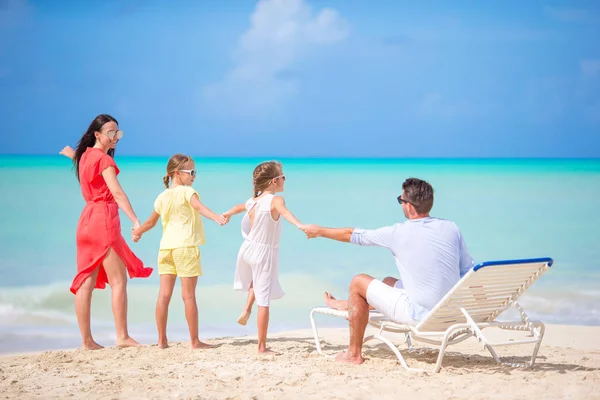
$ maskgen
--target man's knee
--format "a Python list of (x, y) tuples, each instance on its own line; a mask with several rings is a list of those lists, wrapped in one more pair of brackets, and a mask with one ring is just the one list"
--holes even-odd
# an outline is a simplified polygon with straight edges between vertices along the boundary
[(352, 280), (350, 284), (350, 288), (349, 289), (350, 293), (358, 293), (365, 297), (366, 297), (366, 292), (369, 285), (374, 278), (368, 275), (364, 274), (360, 274), (355, 276)]
[(394, 287), (396, 283), (398, 280), (397, 278), (391, 277), (388, 276), (383, 279), (383, 283), (389, 286)]

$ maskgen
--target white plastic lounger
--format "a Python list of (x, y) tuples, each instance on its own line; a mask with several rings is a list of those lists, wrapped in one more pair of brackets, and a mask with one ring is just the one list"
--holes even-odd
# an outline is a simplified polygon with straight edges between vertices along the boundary
[[(433, 372), (439, 372), (447, 346), (461, 342), (473, 336), (478, 339), (491, 354), (495, 362), (514, 367), (533, 367), (546, 328), (542, 322), (532, 321), (516, 300), (554, 263), (551, 258), (529, 259), (482, 262), (472, 269), (439, 302), (426, 317), (415, 326), (396, 323), (375, 311), (370, 312), (369, 324), (379, 330), (376, 334), (365, 337), (364, 343), (374, 339), (384, 342), (394, 353), (400, 362), (407, 370), (425, 372), (422, 370), (408, 367), (404, 358), (396, 346), (384, 336), (384, 332), (405, 333), (409, 350), (413, 350), (412, 341), (418, 341), (439, 346), (439, 354)], [(520, 344), (535, 344), (530, 362), (526, 364), (502, 362), (492, 346), (522, 345)], [(501, 342), (492, 342), (485, 337), (482, 331), (490, 326), (507, 330), (530, 331), (531, 338), (518, 339)], [(317, 352), (326, 356), (322, 351), (315, 320), (317, 313), (347, 318), (348, 313), (327, 307), (317, 307), (311, 311), (310, 316)], [(521, 320), (513, 322), (500, 322), (495, 319), (512, 305), (520, 312)]]

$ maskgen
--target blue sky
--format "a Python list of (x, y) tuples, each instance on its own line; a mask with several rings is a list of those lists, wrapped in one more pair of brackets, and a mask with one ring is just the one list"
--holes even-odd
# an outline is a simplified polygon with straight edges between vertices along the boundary
[(0, 154), (54, 154), (65, 144), (74, 145), (97, 113), (108, 113), (117, 118), (126, 134), (117, 151), (121, 155), (168, 155), (180, 151), (197, 156), (364, 157), (600, 157), (600, 1), (368, 1), (356, 0), (168, 1), (74, 1), (0, 0), (0, 103), (3, 144)]

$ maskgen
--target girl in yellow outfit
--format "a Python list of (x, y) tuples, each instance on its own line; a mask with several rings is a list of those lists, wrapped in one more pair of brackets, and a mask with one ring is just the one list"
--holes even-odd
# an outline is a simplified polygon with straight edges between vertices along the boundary
[(201, 215), (223, 225), (227, 222), (226, 218), (213, 212), (200, 201), (198, 193), (191, 187), (196, 177), (195, 163), (191, 157), (181, 154), (175, 154), (168, 160), (167, 173), (163, 179), (166, 189), (155, 199), (153, 212), (146, 222), (133, 232), (133, 239), (136, 243), (143, 234), (154, 227), (161, 217), (163, 230), (158, 257), (158, 269), (160, 276), (160, 286), (156, 309), (156, 317), (158, 332), (158, 346), (163, 349), (168, 347), (166, 332), (168, 309), (177, 276), (180, 276), (186, 318), (189, 329), (192, 348), (206, 348), (211, 346), (200, 341), (198, 335), (198, 312), (195, 294), (198, 276), (202, 275), (199, 246), (205, 244), (205, 238)]

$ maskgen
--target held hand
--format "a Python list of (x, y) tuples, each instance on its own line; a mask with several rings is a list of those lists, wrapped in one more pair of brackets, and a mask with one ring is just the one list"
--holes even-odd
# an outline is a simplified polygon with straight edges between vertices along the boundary
[(216, 219), (215, 220), (218, 224), (222, 226), (226, 224), (227, 223), (229, 219), (222, 214), (223, 215), (218, 215)]
[(303, 225), (303, 228), (301, 228), (305, 233), (308, 239), (313, 238), (320, 236), (320, 226), (313, 224), (309, 224), (307, 225)]
[(140, 229), (132, 229), (132, 240), (135, 244), (136, 243), (140, 240), (142, 235), (139, 230)]
[(69, 146), (66, 146), (58, 153), (72, 159), (75, 157), (75, 150)]
[[(134, 233), (132, 233), (132, 240), (135, 244), (136, 243), (141, 239), (141, 235), (137, 235)], [(134, 232), (136, 232), (135, 230)]]
[(227, 224), (230, 220), (231, 216), (227, 214), (223, 213), (225, 214), (222, 214), (222, 216), (225, 220), (225, 224)]
[(134, 221), (134, 225), (132, 228), (132, 241), (136, 243), (141, 239), (142, 235), (139, 221), (135, 222)]

